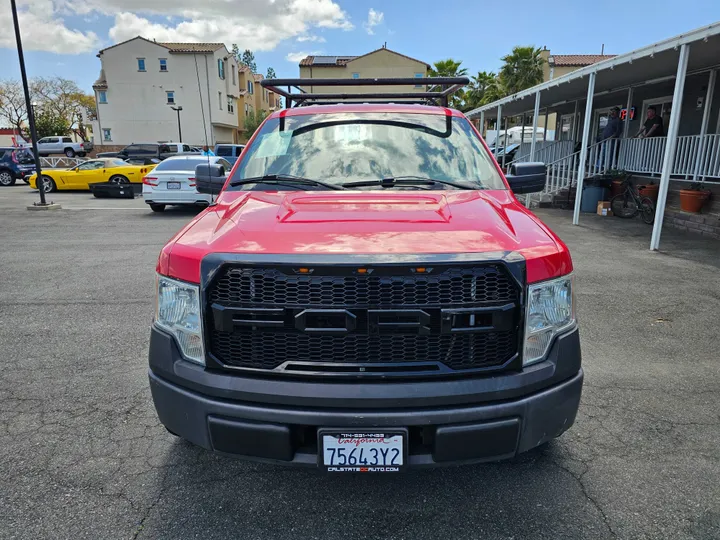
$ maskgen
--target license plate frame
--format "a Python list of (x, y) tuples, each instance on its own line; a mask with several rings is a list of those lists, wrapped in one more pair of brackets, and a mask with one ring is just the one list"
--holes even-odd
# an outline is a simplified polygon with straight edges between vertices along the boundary
[(180, 190), (181, 188), (181, 182), (177, 181), (168, 181), (166, 185), (167, 189), (170, 190)]
[[(349, 428), (345, 429), (331, 428), (319, 428), (317, 436), (318, 457), (317, 464), (319, 468), (328, 473), (393, 473), (404, 472), (408, 465), (408, 430), (404, 428), (391, 428), (365, 429)], [(348, 442), (348, 447), (358, 449), (380, 448), (362, 442), (361, 439), (393, 439), (400, 436), (400, 454), (402, 458), (402, 465), (383, 464), (373, 465), (367, 463), (358, 463), (362, 459), (371, 462), (375, 460), (375, 454), (368, 450), (369, 454), (355, 453), (352, 460), (349, 453), (345, 459), (345, 464), (325, 464), (325, 437), (340, 438), (350, 440), (356, 439), (356, 443)], [(381, 443), (390, 444), (391, 448), (396, 448), (396, 443)]]

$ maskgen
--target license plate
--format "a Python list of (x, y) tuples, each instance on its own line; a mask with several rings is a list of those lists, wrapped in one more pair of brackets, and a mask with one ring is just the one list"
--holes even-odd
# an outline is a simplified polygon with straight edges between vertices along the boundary
[(384, 430), (376, 432), (357, 432), (353, 430), (319, 430), (319, 446), (320, 450), (319, 465), (329, 472), (401, 472), (406, 465), (407, 459), (407, 432), (395, 430), (391, 431)]
[(177, 189), (177, 190), (181, 189), (181, 183), (179, 182), (167, 182), (167, 189)]

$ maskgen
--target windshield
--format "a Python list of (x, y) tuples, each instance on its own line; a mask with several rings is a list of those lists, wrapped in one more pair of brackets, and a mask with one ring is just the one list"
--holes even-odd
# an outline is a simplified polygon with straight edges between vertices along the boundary
[[(239, 181), (271, 175), (291, 175), (338, 185), (358, 181), (370, 181), (390, 178), (413, 177), (458, 183), (477, 189), (507, 189), (488, 154), (467, 119), (440, 115), (381, 113), (326, 113), (273, 119), (266, 122), (230, 180)], [(436, 184), (438, 189), (455, 189), (444, 185)], [(249, 189), (247, 184), (229, 189)], [(280, 186), (276, 189), (291, 189), (293, 186)], [(378, 189), (363, 185), (361, 189)]]
[(212, 159), (197, 157), (199, 158), (181, 159), (171, 159), (163, 161), (155, 167), (154, 172), (165, 171), (194, 171), (197, 165), (212, 163), (224, 166), (228, 170), (230, 169), (230, 165), (225, 159)]

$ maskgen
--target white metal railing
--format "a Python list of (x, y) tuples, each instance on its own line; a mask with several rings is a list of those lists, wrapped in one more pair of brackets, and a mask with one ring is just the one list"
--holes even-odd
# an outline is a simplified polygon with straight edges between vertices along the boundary
[(40, 157), (40, 163), (43, 168), (71, 168), (76, 166), (88, 160), (85, 158), (52, 157)]
[(539, 201), (551, 199), (556, 194), (566, 189), (568, 189), (576, 183), (579, 161), (579, 152), (576, 152), (546, 164), (546, 183), (544, 188), (541, 192), (530, 194), (526, 199), (526, 204), (529, 208)]
[[(676, 180), (720, 182), (720, 134), (710, 134), (703, 137), (699, 135), (682, 136), (678, 137), (671, 177)], [(654, 137), (642, 139), (620, 139), (620, 148), (616, 165), (620, 168), (630, 172), (644, 174), (661, 174), (666, 141), (666, 137)]]
[[(569, 155), (573, 152), (575, 144), (573, 141), (565, 140), (561, 141), (536, 141), (536, 151), (534, 161), (548, 163), (553, 162)], [(531, 143), (523, 142), (520, 147), (513, 162), (525, 162), (530, 161), (530, 155)]]

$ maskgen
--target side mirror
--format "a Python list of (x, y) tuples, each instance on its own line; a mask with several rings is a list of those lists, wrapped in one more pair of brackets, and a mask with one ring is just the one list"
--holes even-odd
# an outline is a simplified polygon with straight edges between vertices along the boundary
[(200, 193), (215, 195), (219, 194), (225, 184), (226, 178), (226, 173), (225, 169), (222, 165), (212, 164), (202, 164), (195, 167), (196, 190)]
[(540, 192), (545, 188), (546, 180), (546, 168), (544, 163), (537, 162), (522, 163), (512, 164), (506, 178), (511, 190), (516, 194), (520, 194)]

